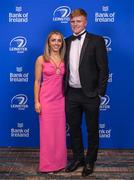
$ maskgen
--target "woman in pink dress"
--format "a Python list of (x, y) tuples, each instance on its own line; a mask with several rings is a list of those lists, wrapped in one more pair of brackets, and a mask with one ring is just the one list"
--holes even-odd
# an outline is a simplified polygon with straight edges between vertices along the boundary
[(66, 136), (65, 113), (65, 101), (63, 93), (63, 87), (64, 65), (64, 61), (63, 61), (65, 50), (65, 42), (61, 33), (54, 31), (49, 34), (47, 39), (45, 48), (44, 55), (39, 56), (36, 61), (35, 68), (35, 78), (34, 89), (35, 111), (39, 114), (40, 132), (40, 151), (39, 172), (51, 172), (58, 171), (65, 168), (67, 161), (66, 140)]

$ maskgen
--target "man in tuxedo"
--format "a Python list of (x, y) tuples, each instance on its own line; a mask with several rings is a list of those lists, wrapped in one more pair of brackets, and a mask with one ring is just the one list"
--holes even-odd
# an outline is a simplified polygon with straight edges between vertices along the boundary
[[(94, 168), (94, 164), (97, 159), (97, 155), (99, 144), (99, 139), (98, 120), (100, 100), (100, 96), (104, 96), (105, 94), (108, 77), (108, 70), (107, 53), (104, 40), (101, 36), (96, 35), (86, 32), (87, 18), (87, 13), (82, 9), (75, 9), (70, 16), (70, 22), (73, 33), (74, 34), (66, 39), (66, 46), (67, 46), (65, 58), (65, 65), (66, 69), (65, 82), (66, 108), (67, 119), (70, 127), (71, 138), (73, 154), (73, 161), (67, 167), (65, 171), (70, 172), (75, 171), (78, 167), (83, 166), (82, 176), (85, 177), (91, 174)], [(85, 114), (86, 124), (88, 136), (88, 147), (87, 152), (85, 157), (84, 155), (84, 149), (82, 139), (81, 125), (82, 121), (82, 117), (83, 111)]]

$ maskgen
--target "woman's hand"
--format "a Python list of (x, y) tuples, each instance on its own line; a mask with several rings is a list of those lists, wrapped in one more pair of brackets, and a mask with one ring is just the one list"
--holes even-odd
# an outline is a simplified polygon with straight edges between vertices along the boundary
[(39, 102), (37, 103), (35, 103), (35, 111), (38, 113), (42, 112), (41, 111), (41, 106)]

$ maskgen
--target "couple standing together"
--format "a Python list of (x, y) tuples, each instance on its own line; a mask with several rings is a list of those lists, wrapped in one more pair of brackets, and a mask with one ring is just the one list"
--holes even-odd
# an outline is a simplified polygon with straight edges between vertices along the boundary
[[(79, 167), (83, 165), (82, 176), (85, 177), (91, 174), (94, 168), (94, 164), (97, 159), (97, 155), (99, 144), (98, 116), (99, 114), (100, 96), (104, 96), (105, 94), (108, 77), (108, 71), (107, 54), (104, 39), (100, 36), (91, 34), (86, 31), (87, 19), (87, 13), (82, 9), (74, 9), (70, 15), (70, 22), (73, 33), (73, 35), (64, 40), (63, 36), (60, 32), (54, 31), (50, 33), (47, 39), (44, 54), (38, 57), (35, 66), (35, 82), (34, 89), (35, 109), (38, 114), (39, 112), (40, 134), (40, 155), (39, 172), (54, 172), (65, 168), (66, 173), (75, 171)], [(67, 165), (66, 135), (66, 117), (70, 128), (71, 139), (73, 155), (73, 161)], [(82, 139), (81, 125), (83, 111), (85, 115), (88, 138), (88, 146), (86, 154), (84, 156), (84, 149)], [(65, 113), (65, 108), (66, 110), (66, 116)], [(66, 98), (65, 101), (64, 94)]]

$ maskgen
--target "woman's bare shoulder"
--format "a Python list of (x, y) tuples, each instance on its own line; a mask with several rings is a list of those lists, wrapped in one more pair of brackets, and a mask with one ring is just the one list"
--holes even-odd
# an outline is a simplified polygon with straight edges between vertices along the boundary
[(44, 59), (43, 55), (41, 55), (37, 58), (36, 63), (43, 64), (44, 63)]

